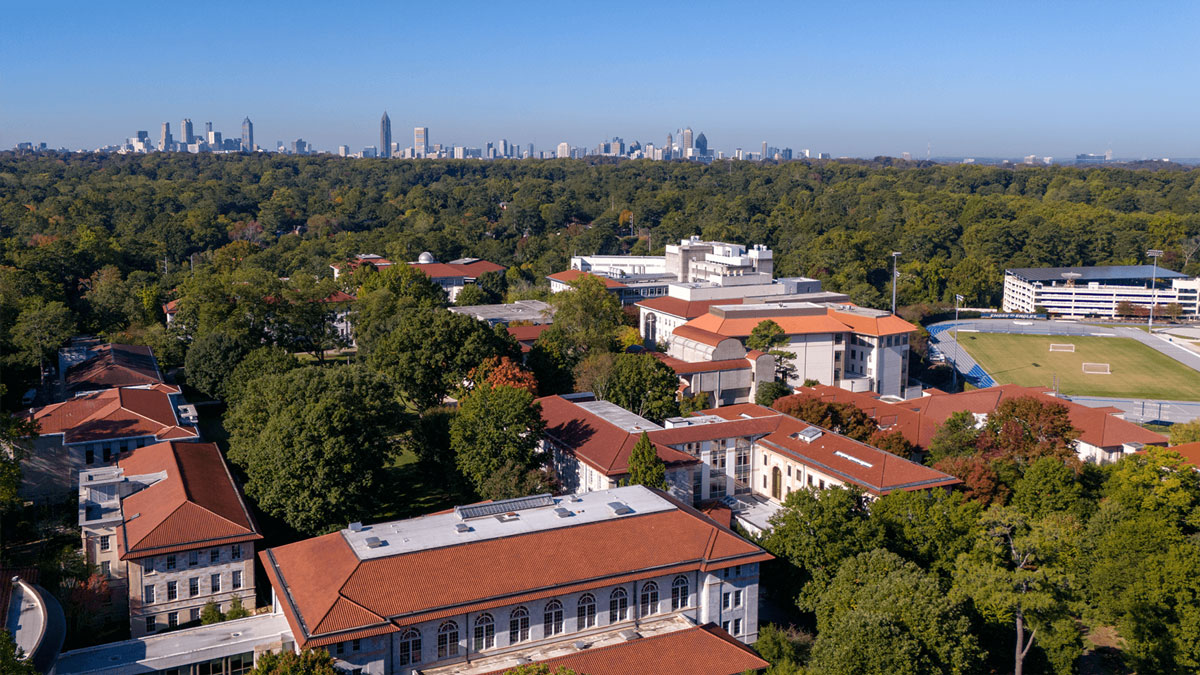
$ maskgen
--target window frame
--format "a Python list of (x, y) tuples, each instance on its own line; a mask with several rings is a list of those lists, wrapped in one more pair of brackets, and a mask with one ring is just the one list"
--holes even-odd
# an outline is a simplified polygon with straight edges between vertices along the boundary
[(421, 633), (416, 627), (410, 627), (402, 633), (399, 639), (398, 654), (397, 656), (399, 665), (404, 666), (421, 663), (422, 661), (422, 638)]
[(439, 627), (437, 633), (437, 659), (442, 659), (456, 657), (459, 655), (459, 630), (456, 621), (452, 620), (448, 620), (443, 622)]
[(690, 582), (685, 575), (679, 575), (672, 581), (672, 592), (671, 607), (672, 611), (676, 611), (690, 607)]
[(577, 600), (577, 630), (581, 630), (589, 628), (593, 628), (597, 626), (597, 603), (594, 595), (590, 593), (586, 593)]
[(629, 620), (628, 601), (628, 593), (623, 587), (617, 587), (610, 594), (609, 623), (614, 624)]
[(561, 602), (556, 599), (547, 603), (543, 612), (543, 637), (549, 637), (561, 634), (565, 632), (564, 608)]
[(509, 634), (509, 644), (516, 644), (529, 641), (531, 637), (531, 628), (529, 610), (523, 606), (519, 606), (510, 611)]
[(660, 597), (657, 583), (653, 581), (649, 581), (644, 583), (639, 591), (638, 614), (640, 618), (651, 616), (659, 612), (659, 603)]
[(476, 618), (473, 628), (472, 641), (473, 651), (478, 652), (488, 649), (495, 649), (495, 623), (494, 619), (490, 613), (485, 613)]

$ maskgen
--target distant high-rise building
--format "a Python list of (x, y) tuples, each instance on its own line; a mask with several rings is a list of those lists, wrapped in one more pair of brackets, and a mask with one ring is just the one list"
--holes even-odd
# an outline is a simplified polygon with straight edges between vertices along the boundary
[(761, 146), (761, 150), (760, 159), (764, 161), (769, 158), (767, 141), (763, 141)]
[(292, 153), (299, 155), (307, 154), (308, 150), (308, 144), (302, 139), (297, 139), (292, 142)]
[(173, 143), (173, 139), (170, 130), (169, 122), (164, 122), (162, 125), (159, 147), (159, 151), (166, 151), (170, 150)]
[(184, 143), (189, 144), (194, 142), (193, 122), (188, 118), (184, 118), (181, 123), (181, 137)]
[(686, 154), (686, 150), (693, 148), (693, 130), (689, 127), (683, 130), (682, 135), (682, 139), (684, 154)]
[(254, 146), (253, 133), (253, 125), (248, 116), (244, 118), (242, 125), (242, 150), (245, 152), (253, 152), (255, 148)]
[(414, 152), (416, 157), (421, 158), (425, 157), (428, 152), (429, 145), (428, 132), (428, 127), (414, 127)]
[(205, 134), (206, 138), (211, 134), (213, 130), (213, 126), (211, 121), (205, 123)]
[(664, 154), (663, 159), (670, 159), (670, 154), (674, 146), (674, 139), (672, 133), (667, 134), (666, 144), (664, 147)]
[(529, 158), (533, 158), (534, 156), (535, 151), (534, 144), (529, 142), (528, 147), (528, 154)]
[(505, 158), (509, 157), (511, 153), (511, 149), (507, 140), (508, 139), (500, 139), (498, 145), (498, 155)]
[(559, 158), (570, 158), (570, 146), (567, 142), (563, 142), (558, 144), (557, 148), (557, 152), (556, 156)]
[(350, 153), (350, 149), (348, 145), (338, 145), (338, 155), (341, 157), (347, 157)]
[(390, 119), (385, 111), (381, 119), (380, 126), (380, 139), (379, 150), (382, 157), (387, 158), (391, 157), (392, 140), (391, 125)]
[(706, 156), (708, 153), (708, 145), (706, 137), (702, 131), (695, 139), (695, 144), (696, 154), (700, 156)]

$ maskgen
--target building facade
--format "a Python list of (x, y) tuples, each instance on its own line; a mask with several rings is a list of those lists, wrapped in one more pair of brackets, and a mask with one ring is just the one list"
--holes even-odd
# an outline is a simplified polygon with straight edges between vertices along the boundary
[(1028, 268), (1006, 269), (1004, 280), (1003, 311), (1017, 313), (1046, 313), (1063, 316), (1084, 317), (1117, 317), (1119, 304), (1128, 303), (1146, 313), (1154, 306), (1156, 315), (1164, 317), (1173, 310), (1169, 307), (1177, 304), (1179, 315), (1191, 317), (1200, 315), (1200, 278), (1192, 278), (1178, 272), (1150, 265), (1128, 266)]
[(214, 603), (224, 613), (237, 601), (250, 613), (255, 609), (254, 543), (262, 538), (218, 448), (210, 443), (165, 442), (135, 449), (112, 467), (86, 470), (80, 473), (79, 518), (85, 558), (107, 578), (116, 602), (128, 602), (131, 635), (138, 637), (191, 624), (199, 625), (204, 605)]

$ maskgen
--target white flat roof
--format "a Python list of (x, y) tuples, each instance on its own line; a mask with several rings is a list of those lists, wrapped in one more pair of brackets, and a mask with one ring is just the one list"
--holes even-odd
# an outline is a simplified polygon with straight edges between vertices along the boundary
[(636, 414), (610, 402), (601, 400), (575, 402), (579, 407), (628, 432), (659, 430), (662, 427)]
[[(547, 506), (514, 510), (518, 517), (511, 519), (489, 516), (464, 520), (454, 512), (435, 514), (410, 519), (363, 526), (359, 531), (341, 530), (342, 535), (360, 560), (391, 556), (523, 534), (675, 509), (675, 505), (654, 492), (642, 486), (630, 486), (556, 498)], [(618, 501), (631, 509), (629, 513), (617, 514), (608, 504)], [(559, 515), (558, 508), (570, 513), (564, 517)], [(378, 540), (378, 546), (370, 546), (372, 538)], [(468, 528), (460, 532), (458, 525), (464, 525)]]
[(57, 675), (130, 675), (155, 672), (246, 652), (253, 652), (256, 646), (279, 641), (293, 641), (291, 632), (283, 613), (255, 615), (256, 616), (102, 645), (64, 653), (58, 659), (55, 670)]

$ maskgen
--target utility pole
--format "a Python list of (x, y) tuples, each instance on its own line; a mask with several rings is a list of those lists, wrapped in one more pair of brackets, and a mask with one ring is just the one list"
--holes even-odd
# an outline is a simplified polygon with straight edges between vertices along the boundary
[(891, 311), (894, 316), (896, 313), (897, 291), (898, 272), (897, 263), (898, 258), (901, 253), (897, 251), (893, 251), (891, 255), (893, 259), (892, 282), (892, 296)]
[(1152, 335), (1153, 329), (1154, 310), (1157, 300), (1157, 286), (1156, 282), (1157, 268), (1157, 259), (1163, 255), (1163, 250), (1152, 249), (1147, 252), (1147, 256), (1151, 257), (1154, 265), (1152, 276), (1152, 300), (1150, 308), (1148, 326), (1148, 330)]

